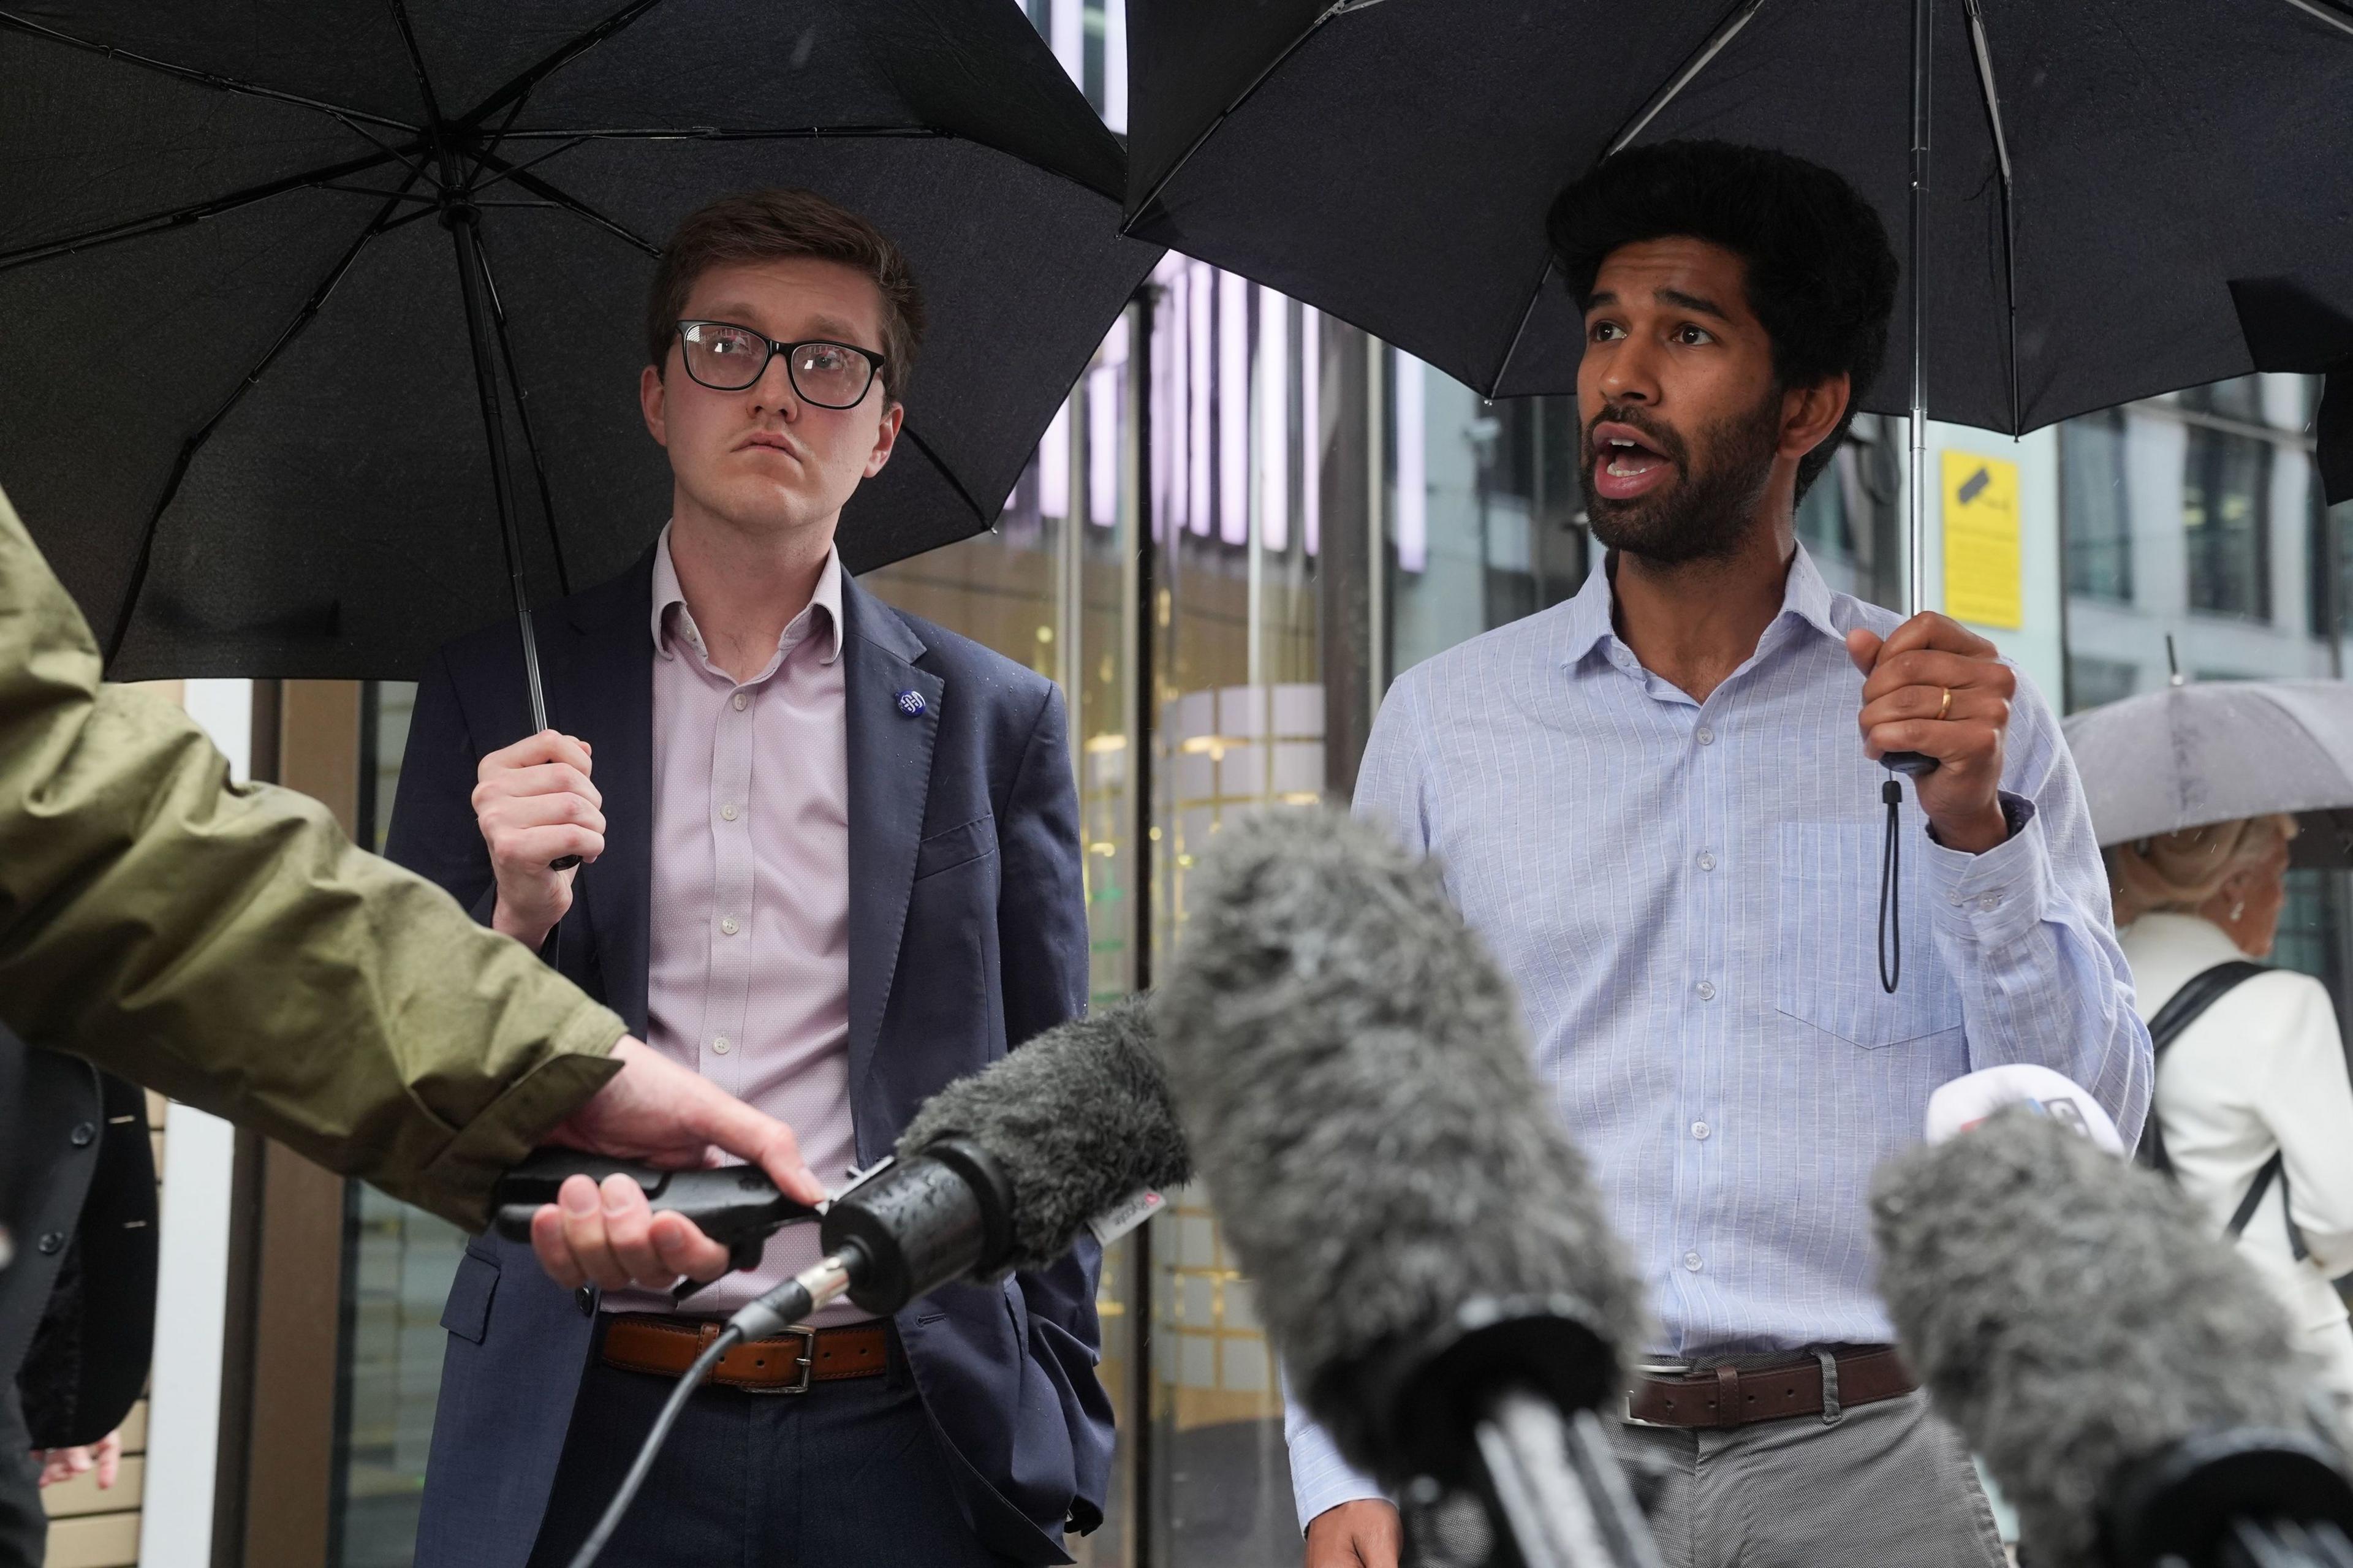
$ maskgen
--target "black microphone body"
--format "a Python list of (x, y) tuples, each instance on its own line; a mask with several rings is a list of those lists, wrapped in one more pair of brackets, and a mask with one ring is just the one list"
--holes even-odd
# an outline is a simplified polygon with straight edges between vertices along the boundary
[(2015, 1108), (1950, 1142), (1909, 1152), (1881, 1169), (1873, 1194), (1882, 1285), (1905, 1354), (1941, 1412), (1959, 1426), (2017, 1510), (2032, 1568), (2353, 1567), (2353, 1498), (2338, 1436), (2322, 1411), (2282, 1307), (2196, 1206), (2158, 1177), (2105, 1153), (2057, 1121)]
[(1536, 1080), (1511, 987), (1446, 898), (1438, 872), (1377, 829), (1327, 810), (1284, 810), (1227, 822), (1191, 873), (1187, 938), (1158, 1001), (1162, 1053), (1196, 1160), (1295, 1390), (1348, 1460), (1412, 1502), (1469, 1489), (1525, 1563), (1653, 1563), (1656, 1559), (1592, 1412), (1620, 1391), (1619, 1348), (1641, 1343), (1645, 1321), (1638, 1288), (1584, 1167)]
[(1013, 1270), (1047, 1268), (1067, 1253), (1093, 1221), (1142, 1193), (1177, 1186), (1190, 1178), (1190, 1158), (1153, 1047), (1146, 999), (1134, 996), (1042, 1034), (982, 1071), (950, 1084), (921, 1107), (899, 1142), (894, 1159), (849, 1187), (828, 1205), (819, 1227), (824, 1260), (764, 1300), (746, 1331), (794, 1321), (843, 1293), (864, 1310), (884, 1316), (947, 1282), (994, 1280)]

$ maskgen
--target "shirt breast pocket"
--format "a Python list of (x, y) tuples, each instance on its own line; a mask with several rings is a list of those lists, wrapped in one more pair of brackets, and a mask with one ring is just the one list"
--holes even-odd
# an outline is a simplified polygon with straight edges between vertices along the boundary
[(1778, 1011), (1862, 1049), (1877, 1050), (1958, 1028), (1963, 1023), (1960, 996), (1936, 952), (1920, 861), (1926, 848), (1918, 818), (1907, 813), (1896, 830), (1905, 836), (1902, 871), (1895, 895), (1902, 907), (1901, 966), (1898, 989), (1890, 994), (1880, 981), (1878, 918), (1885, 827), (1883, 822), (1796, 821), (1778, 824), (1775, 994)]

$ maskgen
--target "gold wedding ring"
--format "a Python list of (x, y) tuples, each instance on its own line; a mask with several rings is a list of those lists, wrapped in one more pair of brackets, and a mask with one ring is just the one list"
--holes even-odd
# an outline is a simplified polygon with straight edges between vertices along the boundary
[(1942, 698), (1936, 719), (1941, 721), (1946, 719), (1949, 711), (1953, 693), (1950, 688), (1943, 688)]

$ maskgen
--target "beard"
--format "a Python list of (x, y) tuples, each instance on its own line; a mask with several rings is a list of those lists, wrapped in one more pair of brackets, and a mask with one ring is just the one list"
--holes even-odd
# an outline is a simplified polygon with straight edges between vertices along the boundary
[[(1679, 433), (1632, 406), (1607, 405), (1587, 426), (1580, 472), (1591, 534), (1608, 549), (1630, 553), (1663, 566), (1731, 556), (1748, 533), (1767, 484), (1778, 442), (1780, 395), (1776, 390), (1748, 414), (1732, 416), (1704, 427), (1700, 445), (1706, 461), (1694, 468), (1690, 448)], [(1594, 427), (1606, 421), (1630, 425), (1656, 446), (1676, 472), (1672, 481), (1630, 500), (1612, 500), (1598, 494), (1593, 481), (1600, 457), (1591, 438)]]

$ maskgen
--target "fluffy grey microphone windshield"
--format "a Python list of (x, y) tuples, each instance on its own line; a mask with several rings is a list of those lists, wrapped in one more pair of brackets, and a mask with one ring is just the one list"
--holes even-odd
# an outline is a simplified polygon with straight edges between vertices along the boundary
[(1014, 1191), (1014, 1250), (1002, 1267), (1010, 1269), (1039, 1269), (1064, 1256), (1091, 1219), (1145, 1188), (1166, 1192), (1190, 1180), (1190, 1162), (1155, 1048), (1145, 997), (1133, 997), (1039, 1035), (986, 1069), (949, 1085), (920, 1107), (896, 1147), (902, 1161), (950, 1133), (965, 1135), (995, 1158)]
[(2316, 1433), (2305, 1395), (2310, 1374), (2293, 1350), (2285, 1313), (2202, 1213), (2153, 1173), (2108, 1155), (2057, 1121), (2015, 1107), (1942, 1145), (1923, 1146), (1887, 1163), (1876, 1176), (1872, 1202), (1881, 1257), (1880, 1283), (1905, 1354), (1941, 1412), (1960, 1426), (2020, 1516), (2023, 1536), (2038, 1566), (2078, 1568), (2093, 1563), (2099, 1500), (2121, 1466), (2202, 1428), (2248, 1426)]
[(1352, 1463), (1378, 1471), (1379, 1413), (1363, 1407), (1369, 1384), (1350, 1370), (1441, 1330), (1465, 1302), (1480, 1297), (1573, 1296), (1605, 1341), (1627, 1350), (1642, 1342), (1641, 1296), (1586, 1170), (1535, 1077), (1513, 990), (1447, 898), (1436, 865), (1412, 857), (1379, 830), (1321, 807), (1272, 811), (1227, 822), (1187, 880), (1185, 939), (1159, 996), (1161, 1049), (1197, 1163), (1294, 1388)]

